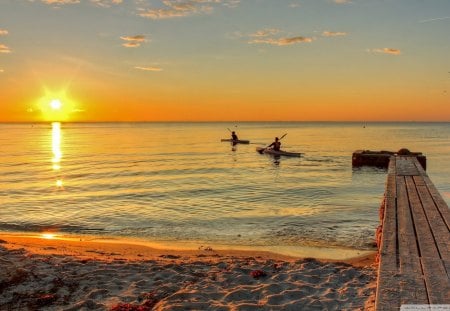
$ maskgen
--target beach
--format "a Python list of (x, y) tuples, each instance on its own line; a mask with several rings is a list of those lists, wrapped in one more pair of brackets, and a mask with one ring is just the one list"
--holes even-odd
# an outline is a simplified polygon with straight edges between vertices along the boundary
[(158, 249), (143, 245), (133, 244), (126, 241), (86, 240), (82, 238), (58, 239), (51, 236), (36, 236), (4, 233), (0, 235), (0, 259), (2, 268), (0, 272), (0, 309), (5, 310), (372, 310), (376, 281), (375, 255), (371, 254), (343, 261), (321, 260), (310, 258), (298, 258), (266, 252), (250, 251), (216, 250), (210, 246), (200, 247), (196, 250), (182, 250)]

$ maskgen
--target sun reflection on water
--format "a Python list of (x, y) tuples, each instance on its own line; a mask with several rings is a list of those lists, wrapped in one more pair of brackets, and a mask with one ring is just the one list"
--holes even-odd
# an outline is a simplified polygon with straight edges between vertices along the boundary
[[(53, 171), (57, 172), (61, 170), (61, 163), (63, 154), (62, 153), (61, 143), (62, 139), (61, 128), (61, 123), (59, 122), (53, 122), (52, 125), (52, 148), (53, 158), (51, 159)], [(63, 181), (61, 177), (59, 176), (58, 175), (55, 184), (56, 188), (61, 189), (63, 188)]]
[(61, 124), (58, 122), (53, 122), (52, 125), (52, 149), (53, 155), (52, 162), (54, 163), (53, 168), (56, 169), (60, 169), (60, 167), (59, 163), (60, 163), (62, 158), (61, 143)]

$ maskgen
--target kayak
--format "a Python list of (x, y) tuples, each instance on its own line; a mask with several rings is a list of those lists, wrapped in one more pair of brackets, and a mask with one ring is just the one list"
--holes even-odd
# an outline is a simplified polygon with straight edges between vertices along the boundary
[(256, 147), (256, 151), (260, 153), (261, 154), (270, 154), (276, 156), (286, 156), (295, 157), (299, 157), (303, 154), (302, 153), (292, 152), (283, 151), (281, 150), (277, 151), (270, 148), (258, 147)]
[(235, 144), (239, 143), (240, 144), (248, 144), (251, 142), (248, 140), (241, 140), (225, 139), (221, 139), (221, 142), (230, 142)]

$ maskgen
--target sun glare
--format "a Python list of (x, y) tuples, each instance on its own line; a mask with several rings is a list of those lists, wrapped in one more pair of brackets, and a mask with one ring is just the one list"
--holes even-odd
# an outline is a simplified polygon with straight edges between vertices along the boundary
[(65, 90), (57, 92), (53, 92), (49, 90), (45, 90), (45, 95), (36, 100), (35, 107), (34, 109), (30, 110), (31, 112), (35, 111), (40, 113), (39, 117), (41, 121), (59, 122), (63, 122), (70, 121), (74, 118), (76, 118), (82, 110), (79, 108), (77, 103), (66, 94)]
[(58, 99), (53, 99), (50, 103), (50, 105), (53, 110), (57, 110), (61, 109), (62, 105), (61, 101)]
[(56, 236), (56, 234), (50, 233), (42, 233), (41, 236), (42, 238), (47, 239), (54, 239)]

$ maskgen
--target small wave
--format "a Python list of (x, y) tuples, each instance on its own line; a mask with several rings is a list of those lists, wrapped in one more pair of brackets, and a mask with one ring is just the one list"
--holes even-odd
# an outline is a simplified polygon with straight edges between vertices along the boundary
[(103, 228), (89, 228), (78, 226), (70, 225), (48, 224), (26, 223), (20, 223), (16, 224), (8, 223), (0, 223), (0, 231), (13, 232), (42, 232), (49, 231), (54, 232), (77, 233), (85, 233), (87, 232), (92, 233), (103, 232), (106, 230)]

